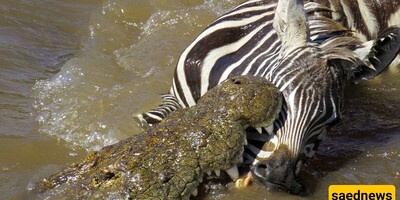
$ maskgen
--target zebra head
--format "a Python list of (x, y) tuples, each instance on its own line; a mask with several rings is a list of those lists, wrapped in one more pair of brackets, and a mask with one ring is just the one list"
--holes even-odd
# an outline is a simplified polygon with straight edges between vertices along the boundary
[[(273, 131), (269, 136), (269, 141), (264, 144), (253, 164), (252, 173), (255, 178), (269, 187), (276, 188), (286, 191), (292, 194), (302, 194), (304, 189), (297, 176), (305, 159), (312, 156), (329, 128), (340, 119), (343, 106), (343, 99), (346, 83), (350, 80), (368, 79), (373, 77), (383, 70), (398, 54), (400, 47), (400, 29), (395, 27), (388, 30), (375, 40), (363, 43), (349, 32), (343, 32), (338, 23), (323, 24), (317, 19), (307, 19), (307, 14), (301, 0), (280, 0), (277, 6), (273, 26), (282, 44), (279, 60), (266, 75), (282, 92), (285, 100), (279, 119), (274, 122)], [(330, 33), (325, 35), (322, 40), (312, 37), (313, 25), (330, 27)]]

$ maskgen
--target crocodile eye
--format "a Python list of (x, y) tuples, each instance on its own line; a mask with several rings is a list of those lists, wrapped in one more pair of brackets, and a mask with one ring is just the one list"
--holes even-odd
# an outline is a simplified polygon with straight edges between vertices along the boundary
[(166, 183), (172, 178), (172, 174), (165, 170), (161, 171), (158, 175), (158, 179), (163, 183)]

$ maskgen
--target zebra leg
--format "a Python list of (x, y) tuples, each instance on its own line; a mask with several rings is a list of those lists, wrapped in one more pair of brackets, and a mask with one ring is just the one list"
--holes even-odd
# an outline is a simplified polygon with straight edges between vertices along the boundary
[(151, 126), (158, 123), (163, 119), (169, 115), (171, 113), (179, 109), (183, 108), (179, 103), (175, 96), (169, 93), (161, 96), (162, 100), (162, 102), (159, 106), (155, 108), (143, 113), (134, 115), (135, 120), (143, 127), (146, 127)]

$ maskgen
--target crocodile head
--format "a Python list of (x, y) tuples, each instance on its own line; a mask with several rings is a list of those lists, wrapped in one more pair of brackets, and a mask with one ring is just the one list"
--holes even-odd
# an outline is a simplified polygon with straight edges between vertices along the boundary
[(175, 112), (165, 119), (159, 124), (134, 137), (123, 140), (91, 154), (81, 163), (73, 165), (41, 182), (35, 188), (41, 198), (52, 199), (66, 198), (71, 199), (91, 198), (112, 199), (188, 199), (192, 194), (196, 194), (197, 188), (205, 173), (209, 171), (227, 170), (241, 163), (246, 139), (245, 129), (250, 126), (258, 127), (271, 124), (277, 116), (281, 108), (281, 95), (277, 88), (263, 78), (257, 77), (243, 76), (231, 78), (222, 83), (205, 94), (196, 106)]

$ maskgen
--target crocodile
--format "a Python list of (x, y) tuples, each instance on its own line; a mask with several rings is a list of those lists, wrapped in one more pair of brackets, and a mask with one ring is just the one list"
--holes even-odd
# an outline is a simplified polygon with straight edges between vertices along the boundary
[(29, 193), (39, 199), (188, 199), (197, 193), (197, 187), (207, 172), (234, 169), (243, 162), (243, 155), (244, 147), (247, 143), (245, 130), (249, 127), (265, 127), (271, 125), (278, 116), (282, 105), (282, 96), (278, 89), (264, 78), (251, 76), (240, 76), (230, 78), (206, 93), (195, 106), (179, 110), (166, 118), (160, 123), (148, 128), (141, 133), (91, 153), (80, 163), (74, 164), (55, 174), (38, 182)]

